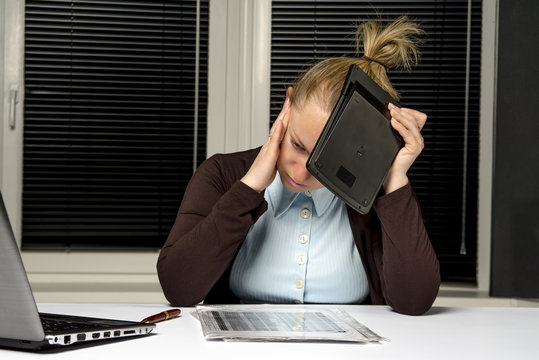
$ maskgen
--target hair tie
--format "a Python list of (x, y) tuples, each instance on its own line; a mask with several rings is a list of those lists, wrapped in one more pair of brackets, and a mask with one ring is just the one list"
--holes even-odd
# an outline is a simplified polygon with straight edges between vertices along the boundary
[(389, 67), (384, 63), (377, 60), (371, 58), (365, 55), (364, 55), (360, 58), (366, 60), (370, 62), (374, 62), (382, 66), (386, 69)]

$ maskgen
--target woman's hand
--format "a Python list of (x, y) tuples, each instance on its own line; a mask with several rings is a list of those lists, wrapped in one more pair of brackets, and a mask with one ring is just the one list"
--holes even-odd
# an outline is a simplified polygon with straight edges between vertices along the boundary
[(384, 187), (386, 194), (396, 190), (408, 183), (407, 172), (424, 147), (424, 140), (421, 134), (421, 131), (427, 120), (427, 115), (421, 112), (411, 109), (403, 108), (399, 108), (392, 104), (389, 104), (388, 107), (392, 116), (391, 123), (393, 127), (402, 137), (405, 143), (396, 156), (384, 182)]
[(271, 128), (269, 136), (250, 168), (241, 181), (256, 191), (261, 192), (273, 182), (277, 170), (276, 166), (280, 151), (280, 146), (288, 125), (291, 107), (288, 94), (292, 90), (289, 90), (281, 111)]

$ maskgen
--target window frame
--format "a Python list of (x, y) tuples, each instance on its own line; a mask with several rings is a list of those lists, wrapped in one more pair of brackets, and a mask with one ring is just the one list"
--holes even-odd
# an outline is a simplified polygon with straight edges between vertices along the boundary
[[(207, 156), (220, 152), (238, 151), (263, 144), (268, 132), (269, 116), (259, 116), (269, 113), (269, 89), (271, 22), (271, 1), (210, 0), (210, 21), (208, 75), (208, 129)], [(98, 290), (111, 283), (130, 282), (159, 293), (147, 300), (160, 302), (164, 299), (160, 291), (155, 267), (158, 250), (152, 251), (79, 251), (75, 252), (55, 251), (23, 251), (22, 256), (32, 285), (39, 289), (41, 284), (51, 283), (68, 285), (85, 283), (87, 291)], [(20, 244), (22, 184), (22, 105), (24, 100), (20, 90), (16, 110), (16, 130), (10, 130), (8, 124), (9, 90), (12, 85), (23, 89), (24, 13), (24, 2), (17, 0), (6, 0), (0, 4), (0, 18), (5, 25), (0, 31), (4, 43), (0, 50), (0, 59), (4, 58), (3, 67), (0, 71), (0, 97), (3, 101), (0, 110), (2, 117), (2, 130), (0, 134), (0, 185), (16, 237)], [(493, 130), (495, 102), (496, 38), (498, 2), (483, 2), (481, 73), (479, 179), (478, 227), (478, 255), (477, 286), (464, 286), (444, 283), (441, 290), (458, 290), (488, 292), (490, 285), (490, 250)], [(129, 299), (103, 293), (99, 299), (103, 301)], [(57, 301), (57, 298), (47, 298), (43, 295), (36, 298)], [(81, 291), (79, 286), (71, 291)], [(225, 96), (232, 93), (238, 96)], [(74, 298), (61, 298), (70, 301)]]

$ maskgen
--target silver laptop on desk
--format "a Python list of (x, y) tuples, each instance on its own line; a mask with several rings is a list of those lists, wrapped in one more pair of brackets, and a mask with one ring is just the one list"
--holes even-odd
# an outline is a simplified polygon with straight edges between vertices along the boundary
[(38, 313), (36, 305), (6, 211), (3, 200), (0, 193), (0, 347), (36, 350), (57, 346), (61, 346), (90, 341), (101, 341), (107, 339), (149, 334), (156, 325), (153, 324), (107, 319), (103, 319), (66, 315)]

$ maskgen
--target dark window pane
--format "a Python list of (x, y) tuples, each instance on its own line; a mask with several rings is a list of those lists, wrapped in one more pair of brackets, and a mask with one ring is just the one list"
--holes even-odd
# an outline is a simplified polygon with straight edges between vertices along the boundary
[[(197, 164), (205, 158), (207, 83), (208, 1), (201, 1), (200, 32), (200, 92), (195, 94), (196, 16), (196, 1), (75, 1), (26, 1), (25, 48), (24, 160), (23, 175), (23, 248), (157, 248), (162, 245), (174, 219), (185, 188), (195, 164), (193, 151), (197, 142)], [(194, 135), (195, 95), (198, 95), (198, 137)]]
[[(425, 139), (425, 149), (408, 173), (420, 201), (427, 229), (441, 263), (442, 280), (476, 283), (478, 166), (480, 50), (481, 28), (481, 1), (472, 0), (470, 33), (469, 94), (466, 119), (466, 67), (468, 1), (446, 1), (272, 1), (271, 102), (271, 120), (275, 119), (279, 113), (287, 87), (302, 70), (323, 59), (335, 56), (355, 56), (354, 34), (358, 23), (368, 20), (392, 20), (401, 15), (408, 15), (410, 19), (419, 22), (426, 33), (420, 64), (409, 73), (390, 70), (389, 76), (401, 96), (402, 105), (428, 113), (429, 118), (422, 132)], [(466, 249), (465, 254), (461, 253), (461, 244)]]

